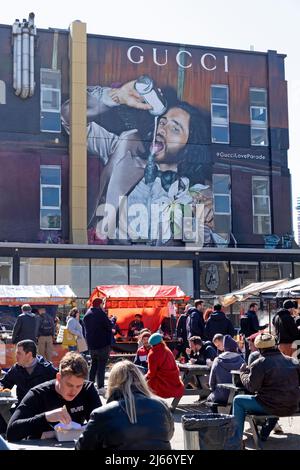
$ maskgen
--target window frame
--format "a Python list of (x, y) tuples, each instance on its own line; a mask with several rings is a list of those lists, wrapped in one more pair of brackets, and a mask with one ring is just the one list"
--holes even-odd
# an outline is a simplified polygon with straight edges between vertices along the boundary
[[(251, 129), (250, 136), (251, 146), (262, 147), (266, 147), (269, 145), (268, 130), (268, 112), (267, 95), (267, 91), (265, 88), (261, 88), (251, 87), (249, 90), (249, 99), (250, 107), (249, 105), (250, 119), (250, 131)], [(265, 98), (265, 104), (259, 105), (256, 103), (252, 105), (251, 96), (251, 91), (264, 92)], [(262, 144), (253, 142), (252, 131), (256, 130), (264, 130), (266, 135), (266, 143)], [(264, 109), (266, 118), (263, 122), (258, 120), (252, 119), (252, 110), (260, 108)]]
[[(61, 115), (61, 70), (42, 68), (40, 70), (40, 111), (41, 115), (44, 113), (55, 113)], [(57, 108), (45, 108), (44, 105), (45, 100), (43, 100), (43, 95), (44, 91), (49, 92), (53, 92), (58, 94), (58, 104)], [(58, 82), (59, 80), (59, 88), (52, 87), (48, 85), (44, 85), (42, 80), (43, 72), (51, 73), (55, 73), (59, 77)], [(42, 127), (40, 124), (40, 132), (59, 133), (61, 132), (61, 124), (58, 130), (42, 129)]]
[[(231, 206), (231, 179), (229, 174), (221, 174), (217, 173), (212, 175), (213, 200), (213, 204), (214, 214), (217, 215), (226, 215), (231, 217), (232, 213)], [(229, 192), (227, 193), (215, 193), (214, 186), (214, 177), (217, 177), (215, 176), (227, 177), (228, 179), (228, 185)], [(215, 196), (225, 196), (229, 201), (229, 212), (220, 212), (216, 211), (215, 206)]]
[[(230, 144), (229, 113), (229, 86), (220, 84), (211, 84), (210, 96), (211, 100), (210, 106), (211, 118), (211, 142), (214, 143)], [(226, 102), (222, 103), (220, 102), (214, 101), (212, 96), (213, 92), (213, 88), (222, 88), (226, 90)], [(213, 128), (225, 128), (227, 131), (227, 141), (218, 140), (213, 137)], [(226, 108), (227, 112), (226, 122), (220, 122), (221, 120), (225, 121), (225, 118), (219, 118), (214, 117), (213, 107), (217, 106), (221, 106)]]
[[(61, 170), (61, 166), (59, 165), (40, 165), (40, 230), (61, 230), (62, 223), (61, 216), (61, 189), (62, 183)], [(59, 210), (60, 212), (60, 226), (55, 228), (51, 227), (42, 227), (42, 210), (52, 210), (50, 209)], [(47, 206), (43, 205), (43, 189), (45, 188), (54, 188), (59, 190), (59, 204), (58, 206), (50, 205), (52, 206)], [(60, 183), (61, 184), (46, 184), (41, 182), (42, 170), (43, 168), (59, 169)]]
[[(272, 230), (271, 227), (271, 211), (270, 190), (270, 180), (268, 176), (252, 176), (252, 206), (253, 228), (253, 233), (256, 234), (261, 235), (265, 235), (270, 234)], [(255, 218), (257, 217), (264, 218), (268, 218), (269, 220), (269, 232), (259, 232), (255, 231)], [(268, 214), (264, 214), (256, 213), (255, 210), (255, 200), (259, 199), (260, 198), (267, 198), (268, 202)], [(266, 181), (268, 184), (268, 194), (262, 195), (256, 194), (255, 195), (253, 190), (254, 188), (254, 181)]]

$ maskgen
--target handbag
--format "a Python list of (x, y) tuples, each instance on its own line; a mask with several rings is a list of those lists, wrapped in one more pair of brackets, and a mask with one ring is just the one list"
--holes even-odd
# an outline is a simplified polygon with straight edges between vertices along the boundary
[(63, 338), (62, 345), (65, 346), (76, 346), (77, 344), (76, 336), (72, 333), (71, 332), (71, 331), (66, 328), (65, 328), (63, 332)]
[(85, 338), (78, 337), (77, 340), (77, 344), (78, 352), (84, 352), (88, 350), (88, 348)]

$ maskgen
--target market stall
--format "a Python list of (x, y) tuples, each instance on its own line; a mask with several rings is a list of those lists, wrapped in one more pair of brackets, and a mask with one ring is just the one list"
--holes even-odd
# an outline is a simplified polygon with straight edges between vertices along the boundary
[[(21, 305), (27, 303), (39, 310), (43, 309), (55, 319), (59, 307), (69, 305), (76, 299), (76, 295), (68, 285), (0, 285), (0, 366), (3, 368), (9, 368), (15, 361), (15, 346), (11, 343), (12, 330), (17, 317), (21, 312)], [(60, 359), (65, 353), (65, 349), (63, 349), (59, 343), (54, 343), (54, 353), (53, 362), (56, 366)]]
[(96, 287), (91, 294), (88, 303), (88, 307), (95, 298), (102, 298), (104, 302), (104, 308), (108, 313), (109, 317), (114, 316), (117, 318), (117, 322), (121, 330), (124, 334), (124, 338), (119, 337), (113, 346), (116, 351), (125, 352), (130, 352), (136, 349), (136, 342), (128, 341), (126, 334), (129, 324), (134, 318), (136, 314), (142, 315), (142, 320), (145, 328), (149, 328), (153, 332), (158, 330), (163, 319), (168, 316), (175, 303), (188, 301), (189, 297), (183, 292), (179, 286), (149, 285), (102, 285)]

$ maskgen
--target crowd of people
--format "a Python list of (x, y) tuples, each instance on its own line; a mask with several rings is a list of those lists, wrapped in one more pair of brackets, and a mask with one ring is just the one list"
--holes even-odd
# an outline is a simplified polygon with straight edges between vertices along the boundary
[[(238, 342), (234, 339), (235, 329), (219, 303), (212, 309), (205, 309), (204, 300), (198, 299), (193, 304), (187, 304), (175, 323), (171, 315), (155, 333), (144, 327), (142, 316), (137, 314), (128, 327), (128, 336), (137, 340), (137, 350), (133, 362), (125, 360), (116, 363), (110, 370), (107, 384), (105, 389), (105, 373), (115, 334), (122, 335), (116, 317), (110, 318), (104, 310), (102, 298), (95, 298), (81, 321), (77, 307), (72, 308), (67, 318), (66, 331), (76, 339), (74, 345), (68, 344), (68, 350), (56, 369), (51, 362), (51, 347), (55, 326), (55, 319), (46, 313), (34, 312), (28, 304), (23, 305), (14, 327), (12, 339), (16, 347), (16, 362), (1, 378), (0, 387), (9, 388), (16, 386), (17, 403), (11, 410), (12, 415), (7, 425), (4, 420), (0, 421), (0, 432), (9, 442), (30, 438), (39, 439), (53, 434), (53, 426), (59, 422), (66, 426), (71, 422), (88, 424), (76, 444), (76, 450), (108, 448), (118, 450), (145, 449), (170, 449), (170, 441), (174, 432), (174, 422), (171, 412), (164, 400), (168, 398), (181, 398), (185, 391), (177, 360), (207, 367), (208, 373), (202, 376), (194, 376), (188, 387), (207, 391), (206, 405), (215, 413), (219, 404), (227, 404), (229, 391), (218, 385), (231, 382), (231, 371), (239, 371), (241, 381), (246, 393), (235, 397), (232, 412), (236, 420), (240, 440), (243, 434), (245, 417), (249, 412), (273, 416), (261, 427), (261, 439), (266, 440), (272, 430), (282, 432), (276, 416), (288, 416), (298, 410), (299, 402), (300, 370), (299, 363), (295, 355), (294, 341), (300, 338), (300, 328), (295, 301), (286, 300), (273, 318), (273, 334), (265, 331), (268, 325), (259, 323), (257, 313), (259, 306), (255, 303), (250, 304), (249, 309), (241, 318), (240, 329), (247, 347), (242, 351)], [(173, 351), (168, 347), (170, 336), (173, 340)], [(105, 392), (107, 401), (102, 403)], [(86, 345), (79, 348), (80, 341)]]

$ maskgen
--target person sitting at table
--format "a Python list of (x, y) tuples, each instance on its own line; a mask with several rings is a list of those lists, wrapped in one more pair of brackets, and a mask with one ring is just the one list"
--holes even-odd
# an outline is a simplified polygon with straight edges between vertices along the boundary
[(131, 339), (137, 339), (138, 336), (140, 331), (144, 328), (144, 325), (142, 319), (142, 315), (140, 314), (136, 314), (135, 317), (135, 319), (130, 322), (128, 326), (128, 338)]
[(55, 378), (58, 371), (51, 362), (45, 360), (43, 356), (37, 355), (37, 345), (31, 340), (22, 340), (16, 344), (16, 362), (7, 372), (0, 381), (0, 387), (12, 389), (16, 384), (16, 393), (19, 404), (23, 398), (31, 388), (48, 380)]
[(166, 403), (154, 396), (147, 385), (144, 377), (138, 368), (132, 362), (125, 360), (117, 363), (112, 367), (108, 380), (107, 395), (107, 403), (103, 406), (94, 410), (86, 427), (75, 446), (75, 450), (98, 450), (102, 449), (115, 451), (130, 450), (171, 450), (170, 441), (174, 433), (174, 421), (171, 413)]
[(85, 420), (88, 420), (92, 411), (101, 405), (101, 401), (93, 383), (86, 380), (88, 373), (87, 361), (78, 353), (74, 352), (68, 352), (61, 360), (59, 366), (59, 371), (56, 375), (56, 379), (44, 383), (36, 386), (27, 393), (16, 410), (13, 414), (8, 424), (7, 431), (7, 437), (8, 441), (17, 441), (28, 438), (36, 439), (48, 436), (48, 431), (53, 431), (53, 425), (59, 423), (68, 424), (72, 421), (83, 424)]
[(199, 365), (206, 365), (211, 368), (213, 361), (217, 355), (215, 349), (210, 341), (204, 341), (198, 336), (192, 336), (189, 340), (189, 348), (186, 348), (186, 352), (188, 356), (189, 362)]
[(149, 343), (152, 347), (148, 355), (148, 371), (146, 375), (146, 379), (150, 388), (157, 395), (163, 398), (181, 398), (184, 392), (184, 385), (180, 377), (179, 370), (174, 357), (170, 349), (166, 345), (163, 340), (163, 336), (158, 333), (153, 333), (149, 339)]
[[(215, 349), (210, 341), (204, 341), (198, 336), (193, 336), (189, 338), (189, 346), (186, 350), (190, 363), (197, 365), (206, 365), (207, 367), (211, 367), (214, 359), (217, 355)], [(202, 388), (208, 391), (209, 389), (209, 375), (204, 375), (202, 376), (195, 376), (189, 385), (192, 388)]]
[(136, 355), (133, 362), (142, 369), (145, 374), (148, 370), (148, 354), (151, 348), (151, 346), (149, 343), (149, 337), (151, 336), (151, 332), (146, 331), (140, 335), (141, 340), (142, 342), (142, 346), (137, 349)]
[[(229, 335), (225, 335), (223, 339), (223, 352), (214, 359), (210, 373), (209, 380), (209, 387), (212, 392), (207, 398), (207, 402), (227, 403), (228, 397), (230, 391), (223, 388), (218, 387), (218, 384), (223, 383), (232, 383), (231, 370), (239, 370), (241, 366), (245, 362), (243, 356), (238, 351), (238, 343)], [(212, 412), (217, 412), (216, 407), (212, 407)]]
[[(241, 381), (243, 385), (252, 395), (238, 395), (234, 398), (233, 405), (233, 414), (237, 420), (240, 437), (242, 439), (245, 417), (247, 413), (280, 416), (289, 416), (298, 411), (300, 398), (299, 388), (300, 384), (300, 366), (296, 359), (286, 356), (281, 353), (276, 345), (275, 337), (267, 333), (262, 333), (256, 337), (254, 343), (260, 352), (260, 357), (256, 360), (248, 368), (244, 363), (241, 367)], [(261, 440), (266, 440), (274, 425), (273, 420), (269, 419), (269, 426), (262, 429)]]
[(217, 350), (217, 353), (218, 355), (224, 352), (224, 347), (223, 343), (224, 339), (224, 335), (219, 333), (217, 334), (215, 334), (212, 340), (213, 345), (214, 345)]

